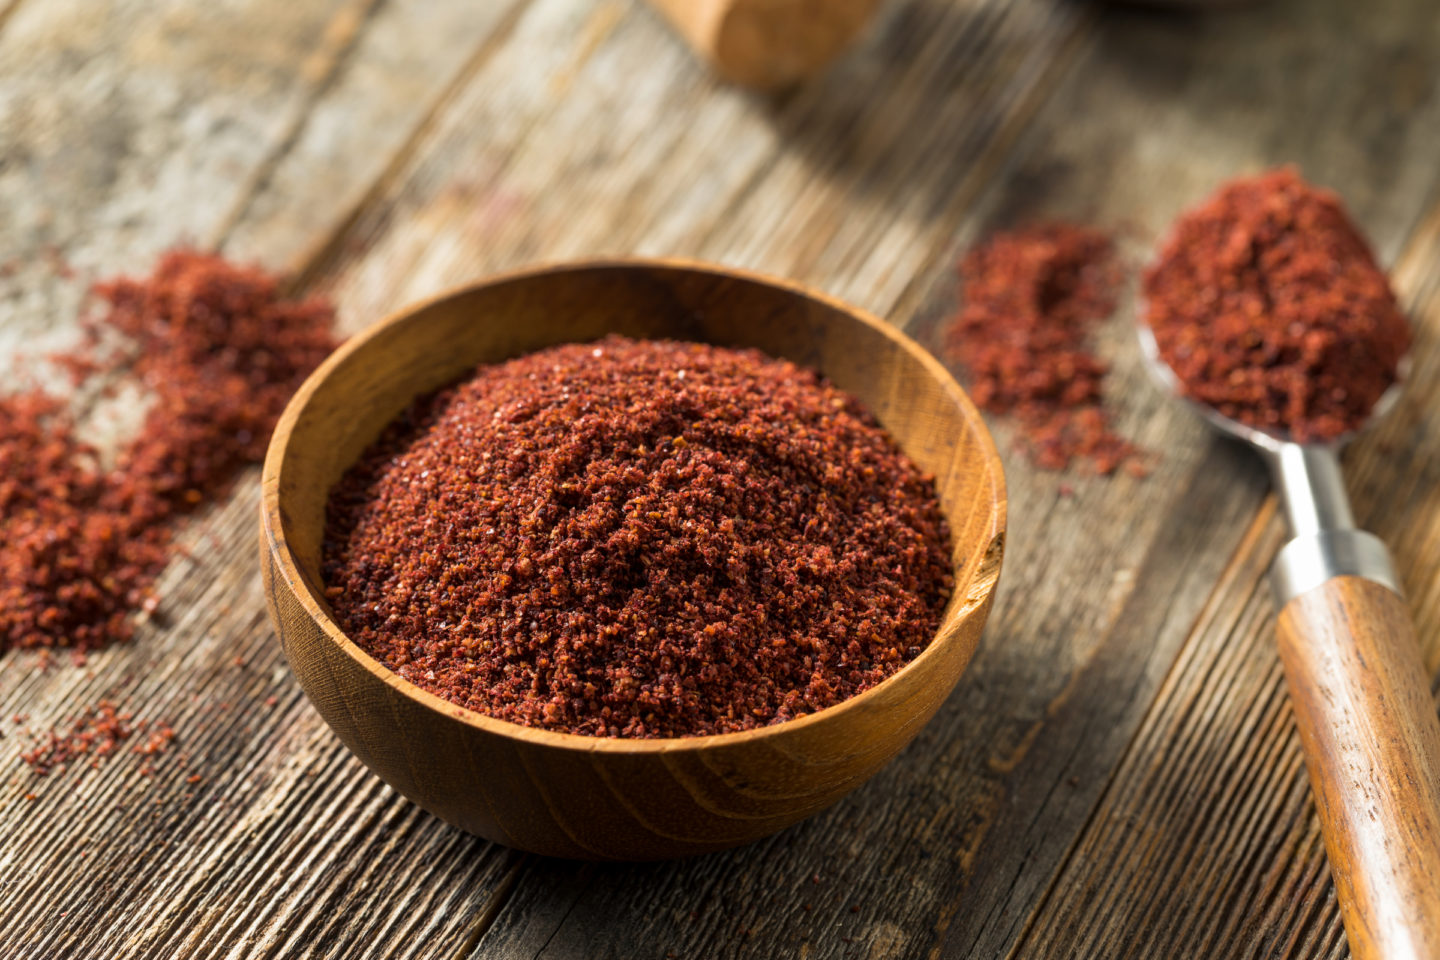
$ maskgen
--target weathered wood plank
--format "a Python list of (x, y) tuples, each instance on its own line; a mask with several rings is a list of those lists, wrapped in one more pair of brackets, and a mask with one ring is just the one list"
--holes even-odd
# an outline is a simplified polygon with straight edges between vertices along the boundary
[[(1338, 910), (1274, 643), (1274, 606), (1263, 576), (1284, 538), (1283, 524), (1269, 508), (1237, 557), (1235, 574), (1215, 594), (1231, 615), (1198, 623), (1066, 870), (1060, 875), (1018, 954), (1034, 956), (1074, 955), (1149, 956), (1178, 942), (1193, 956), (1346, 955)], [(1391, 543), (1404, 578), (1436, 690), (1440, 691), (1440, 583), (1432, 561), (1440, 534), (1440, 443), (1430, 415), (1440, 400), (1440, 205), (1435, 205), (1397, 261), (1394, 276), (1418, 331), (1412, 382), (1394, 415), (1357, 443), (1346, 461), (1359, 520)]]
[(351, 317), (372, 318), (444, 286), (519, 263), (579, 256), (640, 253), (707, 257), (813, 281), (883, 313), (910, 278), (907, 267), (931, 256), (944, 209), (968, 171), (1014, 133), (1009, 121), (1028, 109), (1080, 25), (1077, 12), (1043, 3), (983, 3), (967, 9), (920, 0), (894, 2), (868, 42), (815, 85), (773, 101), (715, 85), (652, 12), (613, 0), (593, 6), (558, 1), (533, 3), (506, 46), (437, 122), (437, 131), (392, 193), (379, 199), (353, 230), (353, 249), (336, 264), (336, 292)]
[(256, 1), (200, 10), (190, 3), (66, 2), (31, 4), (17, 9), (0, 38), (0, 60), (6, 81), (0, 89), (0, 135), (6, 162), (0, 172), (0, 199), (8, 214), (0, 239), (0, 258), (18, 269), (8, 280), (1, 347), (7, 360), (45, 334), (63, 338), (85, 286), (56, 275), (56, 257), (83, 274), (143, 268), (159, 250), (181, 241), (204, 242), (246, 190), (248, 173), (260, 167), (347, 49), (357, 23), (371, 7), (371, 0), (333, 0), (309, 5)]
[(313, 258), (364, 206), (371, 193), (387, 182), (389, 167), (402, 163), (429, 121), (506, 41), (524, 4), (515, 0), (460, 5), (449, 0), (408, 0), (402, 5), (382, 6), (349, 53), (345, 65), (296, 122), (285, 145), (255, 177), (257, 187), (221, 228), (226, 255), (307, 271)]
[[(42, 673), (35, 653), (5, 653), (0, 680), (4, 716), (24, 712), (37, 730), (63, 721), (103, 696), (121, 701), (143, 719), (173, 724), (179, 740), (146, 778), (138, 756), (119, 754), (97, 771), (73, 770), (36, 781), (17, 763), (22, 741), (7, 724), (0, 795), (0, 854), (10, 879), (0, 891), (0, 955), (274, 955), (318, 939), (327, 955), (346, 956), (378, 939), (425, 951), (464, 946), (489, 894), (511, 875), (510, 855), (446, 830), (389, 791), (343, 751), (306, 704), (285, 669), (264, 614), (254, 563), (255, 480), (247, 478), (233, 501), (193, 525), (160, 587), (164, 605), (132, 645), (93, 654), (83, 670), (61, 661)], [(185, 3), (35, 4), (17, 12), (0, 38), (0, 193), (8, 208), (0, 255), (20, 265), (3, 289), (0, 354), (7, 363), (65, 339), (85, 282), (57, 272), (47, 247), (88, 274), (144, 268), (157, 251), (184, 239), (214, 243), (232, 234), (256, 239), (247, 252), (274, 263), (266, 242), (320, 245), (394, 153), (404, 151), (420, 120), (516, 4), (491, 4), (462, 18), (451, 4), (423, 1), (378, 7), (368, 0), (302, 5), (251, 0), (219, 8)], [(276, 205), (294, 163), (310, 171), (310, 195)], [(389, 889), (396, 874), (418, 878), (414, 887)], [(403, 94), (412, 112), (396, 118), (396, 94)]]

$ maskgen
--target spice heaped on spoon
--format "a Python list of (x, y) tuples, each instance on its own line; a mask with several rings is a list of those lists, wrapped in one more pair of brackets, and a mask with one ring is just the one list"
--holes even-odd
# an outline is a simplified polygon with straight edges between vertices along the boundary
[(1277, 556), (1270, 573), (1280, 607), (1279, 647), (1351, 950), (1359, 960), (1418, 960), (1440, 956), (1440, 728), (1416, 636), (1389, 553), (1377, 536), (1356, 528), (1341, 474), (1337, 444), (1382, 411), (1395, 394), (1410, 336), (1385, 277), (1336, 196), (1305, 184), (1292, 169), (1233, 182), (1179, 221), (1145, 281), (1147, 323), (1138, 328), (1147, 363), (1162, 386), (1190, 399), (1212, 425), (1250, 444), (1264, 456), (1284, 504), (1292, 538)]
[(1185, 395), (1242, 424), (1302, 443), (1331, 441), (1362, 426), (1386, 391), (1396, 382), (1412, 337), (1385, 275), (1336, 195), (1305, 183), (1291, 167), (1234, 181), (1180, 219), (1144, 280), (1147, 322), (1160, 356), (1176, 376)]

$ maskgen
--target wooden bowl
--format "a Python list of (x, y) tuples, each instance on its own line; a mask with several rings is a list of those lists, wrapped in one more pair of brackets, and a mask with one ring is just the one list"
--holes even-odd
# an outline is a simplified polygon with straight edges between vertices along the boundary
[[(940, 364), (912, 341), (867, 314), (801, 287), (721, 267), (672, 262), (591, 262), (517, 272), (455, 291), (391, 316), (348, 341), (307, 380), (287, 408), (272, 438), (262, 478), (261, 555), (268, 606), (290, 664), (317, 709), (346, 745), (380, 777), (418, 804), (455, 826), (500, 843), (546, 855), (591, 859), (655, 859), (727, 848), (771, 834), (832, 804), (873, 775), (918, 733), (953, 688), (976, 646), (1000, 572), (1006, 507), (1002, 470), (992, 441), (972, 404)], [(764, 729), (708, 737), (642, 740), (589, 738), (522, 727), (461, 708), (410, 684), (362, 651), (337, 628), (321, 587), (321, 539), (327, 493), (368, 444), (411, 401), (475, 368), (554, 344), (595, 339), (608, 332), (753, 347), (816, 369), (863, 401), (914, 460), (934, 475), (953, 534), (956, 589), (935, 640), (915, 660), (879, 685), (832, 708)]]

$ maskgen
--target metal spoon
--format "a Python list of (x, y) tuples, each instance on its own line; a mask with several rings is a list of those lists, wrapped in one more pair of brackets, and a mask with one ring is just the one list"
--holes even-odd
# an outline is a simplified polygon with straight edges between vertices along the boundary
[[(1331, 444), (1301, 444), (1246, 426), (1186, 397), (1174, 371), (1162, 360), (1151, 328), (1137, 323), (1142, 351), (1152, 378), (1223, 433), (1251, 445), (1265, 459), (1284, 506), (1291, 537), (1275, 558), (1270, 577), (1280, 611), (1277, 639), (1351, 952), (1357, 960), (1440, 959), (1440, 724), (1401, 585), (1385, 544), (1373, 534), (1356, 528), (1341, 471), (1338, 452), (1349, 436)], [(1372, 423), (1392, 406), (1400, 391), (1398, 382), (1378, 401), (1367, 422)]]

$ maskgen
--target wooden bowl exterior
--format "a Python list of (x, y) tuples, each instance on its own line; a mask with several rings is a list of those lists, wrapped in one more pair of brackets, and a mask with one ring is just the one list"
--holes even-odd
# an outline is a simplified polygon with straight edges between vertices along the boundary
[[(534, 269), (461, 289), (390, 317), (349, 341), (317, 370), (293, 399), (275, 432), (264, 469), (261, 544), (265, 594), (289, 662), (316, 708), (349, 748), (394, 788), (447, 822), (500, 843), (546, 855), (591, 859), (656, 859), (728, 848), (769, 834), (827, 807), (871, 776), (913, 738), (951, 691), (975, 650), (1001, 566), (1006, 509), (1002, 470), (992, 442), (974, 408), (945, 370), (918, 346), (869, 315), (795, 286), (723, 268), (673, 262), (622, 261)], [(765, 729), (711, 737), (645, 741), (587, 738), (520, 727), (458, 707), (404, 681), (351, 643), (334, 624), (320, 586), (320, 549), (327, 492), (383, 427), (411, 401), (476, 367), (558, 343), (593, 339), (609, 332), (754, 347), (817, 369), (864, 401), (911, 456), (934, 475), (955, 541), (956, 590), (937, 638), (916, 660), (878, 686), (831, 709)]]

